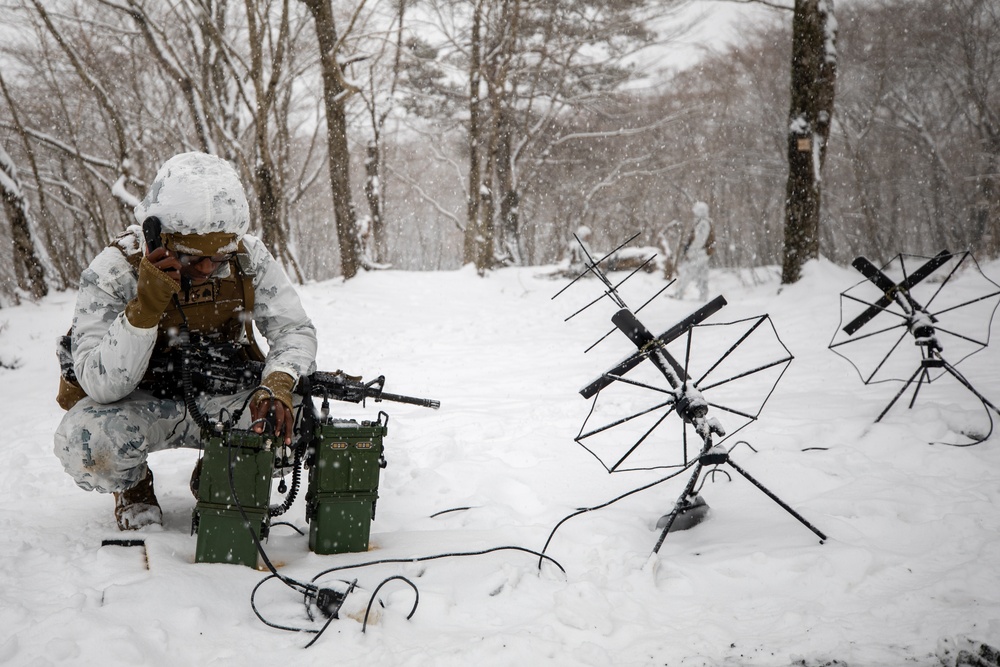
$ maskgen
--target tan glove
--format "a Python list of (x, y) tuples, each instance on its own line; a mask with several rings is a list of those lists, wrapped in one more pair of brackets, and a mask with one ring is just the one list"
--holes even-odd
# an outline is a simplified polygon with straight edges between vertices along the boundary
[(156, 327), (159, 323), (161, 317), (174, 294), (180, 291), (180, 285), (162, 271), (156, 268), (147, 258), (143, 257), (140, 264), (138, 277), (137, 296), (126, 305), (125, 312), (126, 318), (134, 327), (146, 329)]
[[(266, 387), (271, 390), (275, 399), (281, 402), (291, 411), (293, 407), (292, 390), (295, 384), (295, 379), (285, 372), (277, 371), (269, 374), (262, 380), (261, 386)], [(271, 399), (271, 395), (266, 391), (262, 390), (258, 390), (251, 399), (251, 406), (263, 400)]]

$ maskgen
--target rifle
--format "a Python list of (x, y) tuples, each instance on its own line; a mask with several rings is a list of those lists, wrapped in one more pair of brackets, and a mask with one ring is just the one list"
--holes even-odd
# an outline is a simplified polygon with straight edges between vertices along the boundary
[[(192, 344), (175, 347), (173, 354), (152, 357), (148, 370), (140, 386), (161, 397), (183, 398), (183, 384), (180, 380), (180, 370), (186, 365), (190, 370), (192, 388), (195, 392), (216, 395), (226, 395), (257, 387), (261, 382), (264, 363), (247, 359), (240, 344), (202, 341), (192, 341)], [(376, 402), (389, 401), (437, 409), (441, 406), (438, 400), (384, 392), (385, 375), (381, 375), (368, 383), (338, 370), (333, 372), (317, 371), (296, 385), (296, 391), (301, 395), (363, 404), (368, 397)]]
[(357, 378), (350, 376), (339, 370), (332, 373), (321, 371), (315, 372), (309, 376), (310, 395), (316, 397), (327, 397), (342, 401), (357, 403), (363, 403), (366, 398), (372, 398), (376, 403), (384, 400), (438, 409), (440, 405), (439, 400), (413, 397), (385, 392), (383, 388), (386, 376), (380, 375), (375, 379), (366, 383)]

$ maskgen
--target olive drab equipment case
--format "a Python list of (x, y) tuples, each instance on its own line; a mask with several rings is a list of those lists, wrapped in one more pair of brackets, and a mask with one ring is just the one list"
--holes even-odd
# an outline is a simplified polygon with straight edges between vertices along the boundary
[(306, 461), (310, 467), (308, 488), (306, 498), (306, 520), (310, 523), (309, 548), (317, 554), (329, 554), (366, 551), (369, 545), (371, 523), (374, 519), (380, 472), (385, 466), (383, 439), (387, 432), (388, 416), (382, 411), (377, 422), (327, 419), (319, 423), (313, 453)]
[[(192, 533), (197, 533), (196, 562), (243, 564), (249, 567), (258, 567), (257, 541), (263, 542), (267, 537), (273, 512), (269, 503), (275, 460), (273, 436), (233, 429), (220, 436), (206, 435), (197, 493), (198, 497), (192, 520)], [(383, 439), (387, 432), (388, 416), (382, 411), (377, 422), (327, 419), (315, 423), (313, 443), (305, 461), (309, 469), (305, 516), (310, 524), (308, 546), (317, 555), (368, 551), (371, 526), (374, 517), (381, 469), (385, 467)]]
[(196, 562), (225, 563), (240, 564), (256, 568), (258, 563), (258, 548), (249, 531), (252, 530), (259, 541), (266, 539), (270, 524), (269, 502), (274, 464), (274, 436), (233, 429), (220, 436), (203, 437), (204, 449), (198, 481), (198, 500), (192, 517), (192, 533), (197, 533)]

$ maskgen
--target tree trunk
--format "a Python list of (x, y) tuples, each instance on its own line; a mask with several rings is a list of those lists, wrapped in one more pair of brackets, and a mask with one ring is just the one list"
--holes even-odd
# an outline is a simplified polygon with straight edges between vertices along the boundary
[[(479, 221), (475, 261), (478, 273), (481, 276), (494, 267), (495, 220), (494, 173), (491, 167), (492, 163), (487, 160), (485, 173), (481, 174), (482, 179), (479, 191)], [(495, 144), (496, 134), (491, 132), (487, 155), (491, 155), (495, 150)]]
[(375, 138), (368, 143), (366, 150), (365, 169), (366, 175), (364, 187), (364, 191), (370, 218), (370, 227), (368, 231), (370, 252), (365, 253), (368, 259), (376, 263), (382, 263), (385, 258), (385, 231), (384, 227), (382, 182), (381, 175), (381, 157), (379, 147), (380, 133), (376, 133)]
[(14, 247), (15, 274), (19, 288), (35, 299), (43, 298), (48, 292), (44, 269), (36, 254), (30, 228), (28, 209), (17, 173), (12, 161), (4, 149), (0, 146), (0, 195), (2, 195), (4, 209), (10, 222)]
[(1000, 255), (1000, 202), (1000, 190), (998, 186), (1000, 170), (1000, 136), (992, 136), (988, 145), (985, 172), (976, 176), (976, 189), (977, 197), (973, 206), (973, 220), (977, 230), (981, 235), (983, 246), (987, 257), (994, 258)]
[[(485, 64), (484, 76), (489, 104), (489, 145), (483, 165), (487, 165), (486, 174), (480, 173), (480, 179), (490, 187), (483, 189), (479, 212), (480, 224), (476, 240), (479, 245), (476, 264), (480, 275), (496, 266), (498, 259), (496, 243), (498, 238), (505, 251), (504, 261), (518, 262), (520, 258), (516, 236), (518, 194), (514, 189), (512, 143), (513, 128), (510, 122), (511, 110), (507, 107), (512, 103), (507, 89), (512, 86), (511, 63), (514, 58), (518, 35), (518, 21), (520, 14), (520, 0), (503, 0), (500, 4), (500, 15), (487, 35), (480, 35), (480, 42), (487, 41), (485, 50), (489, 55)], [(514, 237), (513, 248), (509, 242)]]
[[(251, 108), (253, 113), (255, 133), (255, 152), (253, 164), (253, 176), (264, 243), (281, 263), (291, 268), (298, 282), (303, 282), (303, 276), (288, 244), (288, 228), (284, 192), (281, 181), (281, 170), (272, 148), (272, 138), (270, 132), (271, 116), (277, 105), (276, 92), (284, 58), (288, 32), (288, 0), (282, 3), (279, 33), (276, 39), (268, 33), (267, 22), (258, 20), (255, 3), (251, 0), (245, 2), (251, 62), (250, 73), (254, 90), (254, 104)], [(269, 44), (272, 63), (266, 63), (265, 49)]]
[[(380, 111), (377, 108), (377, 96), (374, 92), (375, 87), (373, 78), (373, 88), (370, 109), (372, 118), (373, 136), (367, 147), (365, 166), (366, 177), (364, 189), (371, 220), (367, 243), (362, 242), (362, 248), (367, 262), (370, 258), (376, 265), (385, 266), (388, 260), (388, 244), (386, 224), (386, 181), (383, 176), (385, 172), (385, 162), (384, 129), (386, 121), (392, 112), (394, 105), (391, 101), (386, 104), (386, 108)], [(388, 92), (390, 100), (394, 100), (400, 77), (405, 34), (404, 27), (407, 0), (397, 0), (397, 27), (391, 78)]]
[[(16, 175), (13, 163), (2, 147), (0, 147), (0, 157), (5, 157), (11, 165), (1, 167), (5, 171), (10, 171), (12, 179), (20, 194), (24, 206), (25, 226), (31, 246), (30, 254), (23, 258), (29, 276), (35, 271), (39, 272), (42, 284), (40, 297), (48, 292), (47, 279), (59, 280), (55, 287), (59, 290), (70, 284), (76, 277), (71, 278), (66, 272), (66, 262), (53, 263), (51, 259), (55, 254), (51, 234), (51, 225), (47, 224), (51, 217), (46, 203), (45, 188), (41, 186), (42, 181), (34, 151), (21, 120), (18, 110), (2, 75), (0, 73), (0, 88), (6, 101), (17, 133), (21, 141), (35, 181), (39, 186), (36, 191), (42, 229), (36, 231), (43, 239), (32, 238), (26, 203), (23, 199), (23, 190)], [(34, 264), (38, 264), (37, 269), (29, 268)], [(29, 288), (28, 292), (34, 294), (35, 290)], [(11, 217), (13, 231), (13, 217)], [(16, 237), (16, 231), (12, 235)]]
[(470, 43), (469, 86), (469, 118), (468, 139), (469, 161), (469, 178), (466, 223), (463, 251), (463, 264), (474, 263), (478, 265), (478, 248), (482, 238), (480, 221), (482, 180), (480, 150), (482, 143), (482, 104), (480, 94), (481, 81), (482, 21), (482, 1), (475, 3)]
[(350, 157), (347, 138), (347, 124), (344, 104), (351, 91), (346, 85), (336, 58), (337, 34), (330, 0), (301, 0), (312, 14), (316, 25), (324, 90), (324, 103), (327, 127), (328, 157), (335, 221), (340, 249), (341, 268), (344, 279), (350, 279), (356, 275), (360, 267), (360, 245), (357, 230), (357, 221), (350, 188)]
[(302, 283), (304, 279), (300, 268), (288, 245), (287, 222), (282, 214), (282, 189), (275, 184), (275, 165), (269, 156), (259, 156), (253, 175), (261, 219), (262, 239), (274, 256), (291, 270), (297, 282)]
[(505, 106), (495, 111), (498, 115), (496, 151), (494, 156), (497, 179), (497, 189), (500, 195), (499, 208), (499, 234), (503, 252), (503, 262), (519, 266), (522, 262), (519, 222), (519, 194), (516, 188), (511, 144), (513, 132), (509, 112)]
[(786, 187), (784, 252), (782, 284), (790, 284), (799, 280), (804, 262), (819, 257), (819, 222), (821, 198), (821, 176), (833, 112), (836, 72), (835, 32), (836, 26), (833, 14), (833, 0), (796, 0), (794, 9), (791, 75), (791, 98), (787, 146), (789, 169)]

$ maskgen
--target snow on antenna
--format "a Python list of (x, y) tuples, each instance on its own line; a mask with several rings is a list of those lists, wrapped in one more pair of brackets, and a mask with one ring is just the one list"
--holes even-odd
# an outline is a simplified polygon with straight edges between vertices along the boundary
[[(719, 443), (756, 419), (793, 357), (781, 341), (768, 314), (722, 324), (708, 324), (703, 322), (727, 304), (725, 297), (717, 296), (656, 337), (637, 317), (637, 312), (655, 300), (671, 283), (658, 291), (635, 312), (629, 309), (618, 289), (650, 261), (652, 257), (615, 284), (600, 265), (637, 237), (637, 233), (596, 261), (579, 236), (573, 235), (586, 257), (585, 268), (552, 298), (559, 296), (586, 275), (596, 276), (604, 286), (602, 294), (566, 318), (567, 321), (607, 297), (619, 308), (611, 317), (613, 325), (632, 342), (636, 350), (580, 390), (582, 397), (594, 400), (575, 440), (603, 464), (608, 472), (694, 466), (692, 476), (669, 514), (662, 516), (656, 527), (663, 529), (653, 552), (657, 553), (670, 529), (692, 528), (706, 516), (708, 507), (695, 489), (704, 467), (729, 465), (824, 541), (827, 537), (730, 459), (729, 451)], [(657, 440), (653, 435), (673, 413), (679, 417), (682, 430), (683, 461), (679, 464), (658, 463), (658, 453), (645, 463), (632, 464), (633, 457), (642, 458), (643, 446)], [(626, 416), (614, 415), (609, 422), (587, 429), (589, 422), (595, 419), (601, 394), (623, 387), (638, 392), (640, 397), (655, 396), (652, 407), (643, 406)], [(717, 333), (729, 327), (738, 335), (714, 349), (725, 349), (719, 356), (696, 349), (694, 331)], [(771, 346), (772, 361), (759, 364), (760, 353), (741, 360), (741, 346), (750, 340)], [(715, 417), (708, 415), (712, 407), (746, 421), (729, 434)], [(770, 388), (756, 391), (733, 390), (736, 382), (759, 382), (766, 377), (761, 373), (770, 373)], [(687, 441), (690, 428), (701, 442), (699, 455), (692, 461), (688, 460)], [(653, 366), (652, 379), (625, 377), (631, 370), (642, 371)], [(727, 336), (699, 335), (698, 341), (717, 342)], [(667, 347), (675, 341), (684, 345), (683, 354), (673, 352)], [(706, 398), (708, 389), (721, 394), (720, 400)], [(590, 446), (591, 438), (603, 438), (605, 442)], [(612, 413), (623, 403), (612, 400)], [(696, 372), (695, 366), (707, 366), (707, 370)], [(608, 337), (607, 333), (586, 351)], [(752, 399), (751, 406), (739, 405)]]

